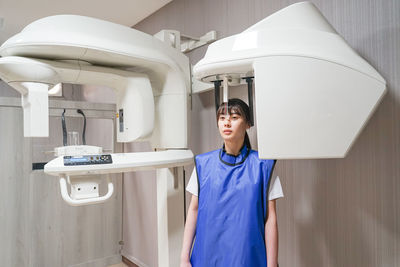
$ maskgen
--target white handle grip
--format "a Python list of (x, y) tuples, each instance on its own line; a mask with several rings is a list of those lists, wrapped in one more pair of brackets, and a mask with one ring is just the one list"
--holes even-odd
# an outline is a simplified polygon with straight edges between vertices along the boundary
[(113, 183), (109, 181), (108, 182), (108, 191), (106, 195), (100, 197), (83, 199), (72, 199), (68, 193), (67, 186), (67, 182), (65, 178), (64, 177), (60, 177), (60, 186), (62, 198), (70, 205), (73, 206), (80, 206), (85, 205), (102, 203), (106, 201), (112, 196), (114, 189)]

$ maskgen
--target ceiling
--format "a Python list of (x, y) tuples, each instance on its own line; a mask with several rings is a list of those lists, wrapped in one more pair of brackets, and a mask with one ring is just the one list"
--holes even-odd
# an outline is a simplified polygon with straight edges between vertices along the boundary
[(60, 14), (71, 14), (89, 16), (109, 21), (131, 27), (136, 24), (168, 3), (173, 0), (116, 0), (112, 1), (102, 0), (71, 0), (67, 1), (55, 0), (0, 0), (0, 44), (13, 35), (21, 31), (28, 24), (38, 19), (48, 16)]

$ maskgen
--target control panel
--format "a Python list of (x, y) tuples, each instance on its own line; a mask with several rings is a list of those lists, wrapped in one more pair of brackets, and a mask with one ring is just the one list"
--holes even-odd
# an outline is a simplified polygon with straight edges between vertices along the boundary
[(112, 158), (110, 154), (102, 154), (98, 155), (93, 155), (73, 156), (64, 156), (64, 166), (81, 165), (85, 165), (106, 164), (111, 164), (112, 162)]

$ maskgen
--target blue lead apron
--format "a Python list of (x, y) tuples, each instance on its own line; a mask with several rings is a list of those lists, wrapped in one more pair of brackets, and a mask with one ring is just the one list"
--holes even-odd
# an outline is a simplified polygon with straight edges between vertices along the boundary
[(244, 145), (237, 157), (225, 152), (224, 148), (196, 156), (195, 160), (199, 187), (199, 201), (195, 240), (191, 257), (192, 267), (267, 267), (267, 260), (265, 244), (265, 224), (268, 210), (268, 189), (275, 164), (275, 160), (259, 160), (257, 151), (249, 150)]

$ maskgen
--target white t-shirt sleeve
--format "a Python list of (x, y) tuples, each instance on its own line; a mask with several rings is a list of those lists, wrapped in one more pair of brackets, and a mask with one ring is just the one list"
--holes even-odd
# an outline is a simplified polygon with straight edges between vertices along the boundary
[(271, 182), (269, 189), (268, 199), (271, 200), (277, 199), (279, 198), (283, 198), (284, 196), (279, 176), (275, 175), (273, 175), (271, 179), (272, 179)]
[(192, 174), (186, 187), (186, 190), (190, 193), (196, 196), (198, 196), (198, 183), (197, 176), (196, 167), (194, 167)]
[[(273, 175), (269, 189), (269, 195), (268, 200), (272, 200), (284, 197), (282, 188), (279, 176), (273, 174)], [(194, 168), (192, 174), (186, 187), (186, 190), (190, 193), (196, 196), (198, 196), (198, 184), (196, 168)]]

